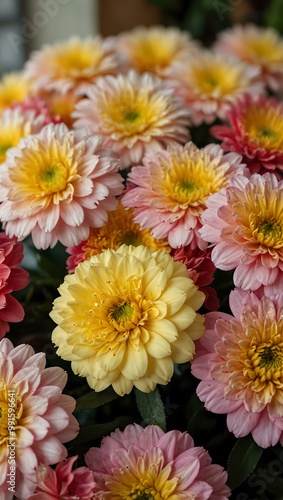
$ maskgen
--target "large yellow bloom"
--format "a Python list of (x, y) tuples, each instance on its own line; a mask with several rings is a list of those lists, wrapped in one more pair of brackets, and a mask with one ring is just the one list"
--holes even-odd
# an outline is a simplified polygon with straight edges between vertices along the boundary
[(53, 332), (52, 340), (58, 347), (58, 355), (71, 362), (74, 373), (86, 377), (90, 387), (100, 392), (111, 385), (118, 394), (122, 395), (131, 391), (134, 386), (144, 392), (151, 392), (158, 383), (167, 384), (173, 375), (173, 363), (183, 363), (191, 360), (195, 352), (194, 340), (200, 338), (204, 332), (203, 319), (196, 311), (204, 302), (204, 294), (200, 292), (189, 277), (185, 265), (174, 261), (166, 251), (161, 250), (155, 251), (142, 245), (137, 247), (123, 245), (117, 250), (110, 249), (79, 264), (74, 274), (66, 276), (63, 284), (59, 287), (60, 297), (55, 299), (51, 317), (58, 325)]

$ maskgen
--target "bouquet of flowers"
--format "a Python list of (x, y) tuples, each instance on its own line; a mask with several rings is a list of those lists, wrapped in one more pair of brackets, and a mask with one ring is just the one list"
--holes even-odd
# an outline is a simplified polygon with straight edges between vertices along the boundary
[(0, 255), (1, 261), (0, 354), (0, 498), (4, 500), (99, 499), (240, 500), (282, 498), (283, 446), (283, 173), (283, 40), (275, 30), (250, 24), (224, 29), (209, 49), (187, 32), (169, 26), (139, 27), (114, 37), (76, 38), (46, 46), (32, 54), (21, 72), (4, 75), (0, 85)]

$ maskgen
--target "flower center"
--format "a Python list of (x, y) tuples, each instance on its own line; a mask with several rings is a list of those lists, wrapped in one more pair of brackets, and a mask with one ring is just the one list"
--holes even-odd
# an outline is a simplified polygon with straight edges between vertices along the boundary
[(110, 314), (114, 319), (116, 321), (119, 323), (131, 320), (133, 315), (134, 310), (130, 303), (126, 302), (116, 306), (111, 310)]
[(13, 145), (10, 141), (10, 143), (6, 143), (0, 144), (0, 158), (3, 155), (5, 155), (8, 149), (9, 149), (14, 146)]
[(173, 57), (175, 47), (173, 45), (171, 39), (169, 44), (166, 40), (162, 40), (156, 36), (149, 39), (145, 39), (143, 38), (132, 45), (132, 57), (134, 65), (139, 68), (140, 71), (147, 71), (151, 69), (160, 68), (165, 68), (169, 64)]
[(65, 49), (62, 48), (60, 52), (59, 51), (54, 60), (54, 64), (59, 73), (63, 76), (73, 75), (82, 72), (86, 70), (95, 69), (101, 60), (103, 56), (101, 49), (92, 45), (73, 44), (73, 45)]
[(224, 170), (220, 168), (216, 169), (216, 165), (210, 159), (208, 155), (199, 150), (195, 153), (195, 157), (191, 157), (185, 152), (176, 156), (172, 155), (170, 165), (164, 173), (157, 172), (154, 176), (156, 187), (159, 187), (160, 192), (166, 196), (171, 198), (182, 208), (186, 208), (192, 206), (204, 205), (207, 197), (216, 192), (225, 184)]
[(283, 140), (282, 136), (283, 120), (283, 114), (280, 108), (273, 105), (265, 106), (262, 109), (253, 105), (247, 111), (243, 119), (244, 130), (248, 135), (250, 140), (254, 141), (257, 146), (269, 150), (283, 151)]
[(274, 384), (274, 389), (268, 388), (274, 392), (276, 388), (282, 388), (283, 385), (280, 381), (283, 375), (283, 342), (276, 343), (276, 338), (267, 342), (252, 345), (247, 352), (247, 359), (245, 363), (244, 374), (246, 376), (253, 380), (251, 387), (254, 391), (258, 392), (265, 388), (270, 382)]
[(142, 244), (142, 239), (140, 236), (139, 231), (135, 231), (137, 232), (127, 232), (123, 234), (121, 240), (121, 244), (131, 245), (133, 246), (137, 246)]
[(257, 223), (257, 227), (254, 226), (255, 218), (251, 216), (251, 220), (252, 234), (255, 239), (262, 245), (273, 248), (277, 249), (283, 247), (283, 228), (282, 221), (279, 222), (273, 218), (269, 219), (265, 219)]
[(124, 120), (126, 121), (133, 122), (138, 119), (140, 115), (138, 111), (134, 110), (129, 110), (124, 113)]
[(104, 126), (108, 132), (116, 134), (120, 137), (124, 136), (128, 137), (145, 131), (156, 125), (160, 119), (164, 119), (164, 114), (166, 110), (166, 103), (164, 98), (159, 95), (151, 97), (145, 89), (130, 89), (129, 91), (125, 90), (121, 91), (119, 95), (108, 99), (101, 103), (100, 114)]
[(227, 65), (220, 61), (215, 60), (213, 64), (208, 67), (207, 65), (199, 66), (198, 64), (192, 68), (193, 70), (192, 76), (195, 87), (199, 89), (208, 94), (216, 92), (220, 95), (228, 94), (232, 91), (236, 90), (239, 86), (240, 75), (238, 69)]
[(65, 189), (67, 181), (68, 175), (68, 171), (67, 173), (66, 168), (62, 163), (57, 163), (43, 168), (39, 173), (38, 178), (38, 185), (45, 194), (49, 194), (59, 192)]
[(142, 485), (138, 485), (133, 487), (131, 493), (127, 496), (125, 500), (154, 500), (158, 498), (158, 494), (155, 489), (147, 487), (145, 487)]

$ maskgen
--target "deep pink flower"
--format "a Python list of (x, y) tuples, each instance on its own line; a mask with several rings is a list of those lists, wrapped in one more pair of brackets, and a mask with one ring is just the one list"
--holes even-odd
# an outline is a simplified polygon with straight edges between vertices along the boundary
[(178, 249), (172, 249), (171, 254), (174, 260), (185, 264), (188, 270), (188, 274), (201, 291), (205, 294), (206, 298), (203, 305), (209, 310), (217, 310), (219, 307), (219, 302), (216, 291), (213, 287), (206, 286), (212, 283), (214, 278), (213, 275), (216, 269), (211, 260), (211, 249), (200, 250), (199, 248), (194, 248), (190, 246), (186, 246)]
[(34, 490), (34, 485), (36, 478), (36, 468), (40, 463), (49, 464), (55, 464), (67, 457), (67, 450), (63, 444), (75, 438), (79, 429), (78, 423), (72, 414), (76, 401), (70, 396), (61, 394), (67, 380), (67, 374), (61, 367), (53, 367), (45, 368), (46, 361), (44, 352), (35, 353), (31, 346), (22, 344), (14, 348), (11, 341), (5, 338), (0, 341), (0, 378), (1, 382), (0, 395), (1, 418), (0, 435), (0, 496), (7, 493), (7, 475), (11, 469), (10, 456), (14, 459), (16, 466), (16, 489), (15, 494), (18, 499), (25, 500)]
[(29, 276), (27, 271), (18, 267), (23, 258), (23, 246), (15, 237), (10, 238), (4, 233), (0, 233), (0, 338), (2, 338), (9, 329), (9, 322), (21, 322), (24, 316), (24, 311), (21, 305), (11, 294), (11, 292), (23, 289), (29, 282)]
[(128, 182), (135, 185), (122, 196), (122, 202), (126, 208), (134, 208), (134, 221), (139, 223), (142, 228), (151, 228), (153, 238), (168, 238), (169, 245), (173, 248), (177, 248), (188, 245), (204, 249), (207, 245), (198, 232), (201, 227), (201, 215), (206, 207), (206, 201), (211, 194), (219, 191), (222, 187), (227, 185), (231, 176), (237, 173), (243, 173), (244, 166), (239, 155), (232, 153), (227, 155), (223, 154), (223, 150), (217, 144), (210, 144), (201, 149), (191, 142), (183, 146), (170, 146), (165, 150), (144, 157), (142, 166), (134, 167), (128, 176)]
[(47, 465), (42, 464), (37, 467), (36, 474), (36, 488), (34, 493), (30, 496), (28, 500), (65, 500), (69, 499), (78, 500), (91, 500), (95, 488), (94, 475), (92, 471), (86, 467), (80, 467), (72, 471), (72, 468), (78, 456), (70, 457), (63, 462), (59, 462), (54, 469)]
[(249, 292), (237, 289), (230, 293), (230, 307), (234, 316), (225, 313), (213, 312), (206, 314), (206, 333), (197, 343), (196, 356), (191, 363), (193, 375), (202, 380), (197, 389), (197, 395), (205, 404), (206, 409), (215, 413), (227, 414), (227, 424), (229, 431), (233, 432), (236, 437), (242, 437), (251, 433), (257, 444), (264, 448), (276, 445), (279, 441), (283, 446), (283, 427), (282, 423), (283, 411), (282, 399), (283, 395), (283, 306), (282, 293), (280, 303), (274, 302), (266, 296), (259, 297), (259, 293)]
[(103, 439), (100, 448), (91, 448), (86, 455), (86, 462), (90, 469), (94, 471), (94, 476), (97, 482), (97, 499), (120, 500), (124, 498), (140, 498), (164, 498), (168, 499), (197, 498), (215, 500), (224, 500), (229, 497), (230, 491), (226, 484), (227, 474), (221, 466), (212, 464), (208, 452), (201, 447), (194, 447), (194, 441), (188, 433), (175, 430), (166, 433), (157, 426), (152, 425), (144, 428), (136, 424), (127, 426), (123, 432), (118, 429)]
[(283, 120), (283, 104), (275, 99), (264, 96), (251, 95), (247, 94), (236, 102), (228, 111), (225, 118), (227, 125), (217, 125), (211, 128), (211, 134), (222, 141), (221, 146), (224, 151), (237, 152), (243, 156), (243, 160), (247, 165), (252, 173), (258, 172), (263, 173), (268, 170), (279, 171), (282, 176), (283, 166), (283, 140), (282, 136)]
[(267, 173), (263, 175), (253, 174), (250, 178), (239, 175), (231, 177), (229, 186), (207, 199), (207, 207), (202, 216), (203, 227), (199, 230), (202, 238), (214, 245), (211, 256), (212, 261), (216, 267), (222, 270), (235, 270), (234, 275), (235, 286), (248, 290), (255, 290), (262, 285), (271, 285), (283, 270), (283, 181), (279, 182), (274, 174)]

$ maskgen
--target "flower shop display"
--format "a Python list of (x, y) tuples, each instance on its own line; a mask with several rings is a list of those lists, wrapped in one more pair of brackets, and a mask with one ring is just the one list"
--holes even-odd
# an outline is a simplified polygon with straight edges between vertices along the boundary
[(0, 500), (90, 500), (95, 499), (238, 500), (282, 498), (283, 447), (283, 181), (282, 110), (283, 38), (274, 30), (250, 24), (223, 29), (209, 47), (182, 29), (160, 26), (140, 27), (113, 37), (77, 38), (51, 44), (31, 54), (21, 72), (4, 75), (0, 84), (0, 262), (1, 280), (0, 313)]

